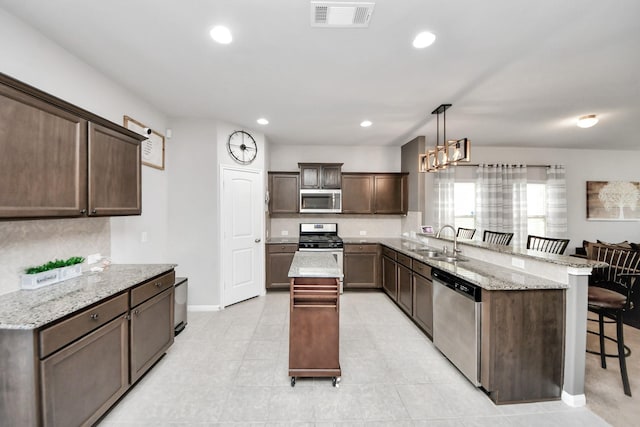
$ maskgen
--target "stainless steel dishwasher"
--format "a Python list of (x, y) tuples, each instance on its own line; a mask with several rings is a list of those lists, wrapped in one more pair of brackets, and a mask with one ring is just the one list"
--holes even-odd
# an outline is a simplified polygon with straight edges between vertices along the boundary
[(433, 344), (476, 386), (480, 386), (480, 352), (481, 310), (481, 289), (475, 285), (438, 269), (432, 269), (433, 287)]

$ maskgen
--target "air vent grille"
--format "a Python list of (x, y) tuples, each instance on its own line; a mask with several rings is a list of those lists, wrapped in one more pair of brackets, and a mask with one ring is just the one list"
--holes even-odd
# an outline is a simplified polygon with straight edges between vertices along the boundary
[(369, 26), (375, 3), (371, 2), (363, 2), (311, 1), (311, 26), (316, 27), (347, 28), (365, 28)]

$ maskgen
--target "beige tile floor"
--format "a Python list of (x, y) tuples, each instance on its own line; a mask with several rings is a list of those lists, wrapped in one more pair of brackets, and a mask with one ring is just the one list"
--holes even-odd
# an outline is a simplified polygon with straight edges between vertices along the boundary
[(416, 326), (382, 293), (373, 293), (345, 293), (341, 300), (341, 354), (342, 380), (339, 388), (332, 388), (330, 379), (299, 379), (295, 388), (291, 388), (288, 374), (288, 293), (273, 293), (241, 303), (218, 312), (202, 313), (190, 312), (188, 326), (165, 356), (118, 404), (101, 422), (101, 426), (250, 425), (321, 425), (460, 426), (607, 426), (606, 422), (587, 408), (571, 408), (559, 401), (542, 403), (495, 406), (482, 392), (475, 388), (440, 354)]

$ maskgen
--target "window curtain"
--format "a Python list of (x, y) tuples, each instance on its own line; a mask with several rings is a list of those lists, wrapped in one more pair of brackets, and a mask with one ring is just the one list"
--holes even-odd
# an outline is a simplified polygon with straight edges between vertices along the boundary
[(567, 206), (565, 168), (563, 165), (553, 165), (547, 168), (546, 191), (546, 229), (548, 237), (561, 238), (565, 238), (567, 233)]
[(434, 179), (434, 218), (436, 222), (436, 231), (446, 224), (454, 225), (455, 220), (454, 207), (454, 194), (455, 172), (453, 168), (449, 168), (436, 171)]
[(476, 172), (476, 224), (477, 232), (481, 237), (486, 230), (505, 232), (513, 232), (514, 234), (511, 245), (515, 248), (520, 248), (526, 246), (527, 230), (527, 168), (523, 165), (479, 165)]

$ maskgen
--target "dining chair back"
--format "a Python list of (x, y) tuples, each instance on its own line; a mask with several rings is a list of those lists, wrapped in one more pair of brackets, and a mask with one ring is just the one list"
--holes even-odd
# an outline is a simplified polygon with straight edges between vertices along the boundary
[(553, 238), (532, 235), (528, 235), (527, 242), (527, 249), (550, 253), (555, 254), (564, 254), (569, 242), (569, 239)]
[(483, 234), (483, 242), (485, 242), (500, 245), (505, 245), (505, 246), (509, 245), (514, 234), (515, 233), (504, 232), (500, 232), (485, 230)]
[(476, 231), (476, 229), (472, 229), (460, 227), (458, 227), (457, 232), (457, 237), (467, 239), (473, 239), (473, 237)]

